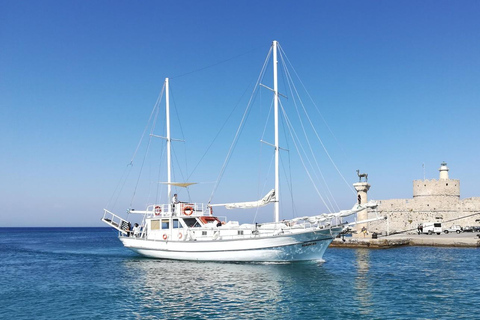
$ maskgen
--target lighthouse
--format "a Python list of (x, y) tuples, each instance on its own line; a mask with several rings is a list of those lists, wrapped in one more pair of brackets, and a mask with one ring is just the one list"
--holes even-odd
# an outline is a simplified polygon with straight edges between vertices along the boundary
[(439, 171), (440, 172), (439, 179), (442, 180), (448, 180), (449, 178), (448, 172), (449, 170), (446, 162), (442, 162)]

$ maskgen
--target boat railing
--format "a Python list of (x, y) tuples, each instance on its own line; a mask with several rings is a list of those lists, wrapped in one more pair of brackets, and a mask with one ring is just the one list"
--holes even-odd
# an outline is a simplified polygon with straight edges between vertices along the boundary
[(130, 214), (131, 213), (145, 214), (147, 218), (154, 218), (156, 217), (161, 218), (165, 218), (173, 216), (189, 216), (193, 214), (196, 215), (210, 215), (211, 213), (208, 205), (201, 203), (180, 202), (174, 205), (164, 204), (154, 204), (147, 206), (146, 211), (130, 210)]
[(104, 214), (102, 220), (104, 222), (124, 234), (126, 234), (129, 229), (129, 222), (111, 212), (106, 209), (104, 209)]
[(198, 203), (180, 202), (175, 205), (175, 212), (174, 210), (175, 215), (193, 215), (191, 214), (200, 215), (210, 215), (209, 207), (203, 203)]

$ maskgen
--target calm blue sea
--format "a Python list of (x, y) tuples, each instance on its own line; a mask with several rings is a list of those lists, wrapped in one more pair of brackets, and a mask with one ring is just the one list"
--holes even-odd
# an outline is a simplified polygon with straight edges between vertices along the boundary
[(323, 263), (266, 264), (206, 263), (167, 261), (142, 258), (122, 246), (113, 230), (106, 228), (0, 228), (0, 319), (271, 319), (473, 319), (480, 313), (480, 278), (479, 274), (480, 250), (474, 249), (407, 247), (384, 250), (350, 249), (328, 249)]

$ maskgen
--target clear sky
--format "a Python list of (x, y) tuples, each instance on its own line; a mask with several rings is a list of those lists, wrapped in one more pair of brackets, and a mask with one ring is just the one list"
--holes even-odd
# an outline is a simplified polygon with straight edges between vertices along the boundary
[[(32, 1), (0, 0), (0, 146), (2, 153), (0, 164), (0, 226), (103, 226), (100, 219), (134, 150), (166, 77), (171, 78), (174, 103), (182, 120), (183, 137), (194, 167), (246, 89), (257, 76), (272, 40), (278, 40), (315, 101), (334, 135), (333, 157), (343, 175), (352, 183), (357, 182), (356, 169), (369, 173), (370, 199), (412, 198), (412, 180), (425, 176), (437, 179), (440, 162), (447, 161), (451, 178), (461, 179), (461, 198), (479, 196), (480, 164), (480, 1), (474, 1), (212, 1), (69, 1)], [(197, 179), (215, 181), (239, 119), (234, 119), (215, 142), (210, 155), (201, 163)], [(251, 188), (241, 174), (251, 169), (247, 164), (238, 168), (236, 180), (222, 185), (218, 201), (240, 201), (255, 200), (241, 189)], [(355, 200), (342, 181), (331, 183), (342, 208), (350, 208)], [(190, 191), (196, 201), (207, 201), (213, 186), (207, 183), (192, 187)], [(126, 208), (116, 208), (121, 216)], [(229, 194), (240, 196), (228, 200)]]

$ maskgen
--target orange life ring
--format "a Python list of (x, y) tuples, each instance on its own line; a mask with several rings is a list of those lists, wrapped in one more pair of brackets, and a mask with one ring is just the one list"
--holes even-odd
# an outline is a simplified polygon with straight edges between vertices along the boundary
[(187, 216), (193, 215), (191, 214), (195, 211), (194, 210), (191, 206), (186, 206), (183, 210), (183, 214)]
[(178, 238), (181, 239), (182, 239), (183, 236), (181, 232), (178, 234)]
[(157, 216), (161, 214), (161, 210), (162, 211), (160, 206), (155, 206), (155, 215)]
[(167, 235), (165, 233), (163, 236), (164, 241), (165, 240), (167, 240)]

